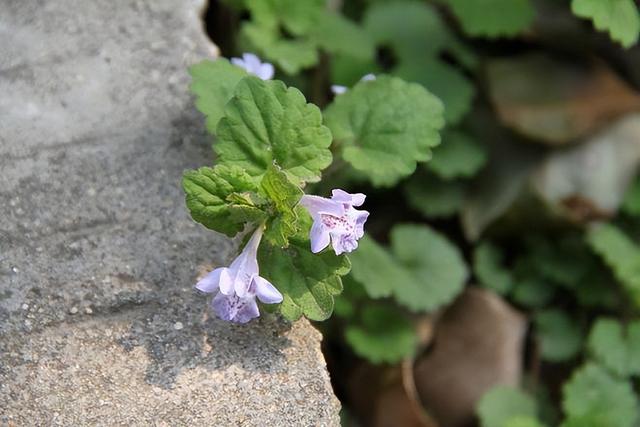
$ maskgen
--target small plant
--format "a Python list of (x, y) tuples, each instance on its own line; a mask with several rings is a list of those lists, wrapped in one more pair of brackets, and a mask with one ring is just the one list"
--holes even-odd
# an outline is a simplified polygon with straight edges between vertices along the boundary
[[(266, 309), (293, 321), (303, 316), (314, 321), (332, 320), (320, 326), (328, 341), (348, 349), (351, 355), (378, 365), (395, 365), (422, 357), (426, 344), (418, 326), (426, 317), (437, 330), (437, 319), (472, 285), (517, 308), (530, 320), (530, 343), (522, 357), (532, 360), (521, 386), (496, 385), (477, 402), (476, 413), (483, 427), (634, 427), (640, 420), (637, 386), (640, 355), (640, 203), (639, 94), (602, 61), (594, 62), (590, 56), (611, 57), (602, 50), (603, 36), (577, 49), (570, 40), (554, 45), (558, 32), (544, 17), (554, 12), (583, 40), (596, 28), (625, 49), (636, 44), (640, 30), (639, 11), (632, 0), (540, 0), (347, 1), (326, 3), (322, 0), (225, 0), (234, 22), (227, 46), (240, 58), (207, 60), (191, 67), (192, 91), (214, 139), (215, 166), (186, 172), (183, 181), (187, 206), (195, 222), (230, 237), (242, 235), (241, 254), (228, 266), (215, 269), (195, 286), (213, 295), (212, 310), (221, 319), (245, 324)], [(562, 382), (546, 378), (539, 366), (563, 368)], [(503, 44), (497, 39), (509, 37), (514, 44)]]

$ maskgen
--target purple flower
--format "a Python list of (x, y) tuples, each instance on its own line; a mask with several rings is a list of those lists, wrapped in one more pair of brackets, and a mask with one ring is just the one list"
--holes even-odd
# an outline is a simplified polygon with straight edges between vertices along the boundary
[(260, 315), (256, 301), (256, 297), (262, 302), (268, 304), (280, 303), (283, 299), (281, 293), (267, 280), (259, 276), (259, 269), (257, 259), (257, 251), (263, 232), (264, 227), (260, 226), (253, 234), (251, 238), (239, 256), (229, 266), (215, 269), (198, 282), (195, 287), (199, 290), (206, 293), (217, 293), (211, 302), (214, 313), (221, 319), (238, 323), (245, 323)]
[(274, 72), (274, 68), (272, 64), (265, 62), (263, 63), (255, 54), (249, 53), (244, 53), (241, 58), (231, 58), (231, 63), (244, 69), (249, 73), (253, 74), (263, 80), (269, 80), (273, 78)]
[(364, 225), (370, 212), (354, 209), (354, 206), (361, 206), (364, 202), (366, 196), (361, 193), (351, 194), (339, 189), (333, 189), (331, 199), (310, 195), (304, 195), (299, 203), (308, 210), (314, 221), (310, 231), (311, 249), (313, 253), (318, 253), (331, 243), (336, 255), (355, 250), (358, 245), (357, 240), (364, 235)]

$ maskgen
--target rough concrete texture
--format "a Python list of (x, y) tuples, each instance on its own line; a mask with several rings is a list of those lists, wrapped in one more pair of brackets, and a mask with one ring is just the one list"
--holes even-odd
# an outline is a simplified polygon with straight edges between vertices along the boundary
[(191, 290), (197, 276), (213, 266), (229, 263), (235, 244), (192, 223), (185, 210), (179, 180), (184, 169), (211, 163), (210, 142), (188, 91), (187, 65), (216, 52), (203, 33), (199, 15), (203, 5), (197, 0), (54, 0), (0, 0), (0, 213), (0, 425), (336, 425), (339, 405), (332, 393), (319, 344), (321, 336), (304, 320), (291, 326), (269, 317), (245, 326), (235, 326), (210, 318), (206, 298)]

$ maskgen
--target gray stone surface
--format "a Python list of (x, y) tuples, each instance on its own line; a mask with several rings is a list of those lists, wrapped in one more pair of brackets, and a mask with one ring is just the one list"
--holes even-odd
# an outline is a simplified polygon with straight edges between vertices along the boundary
[(332, 393), (319, 344), (321, 337), (305, 320), (290, 326), (268, 316), (245, 327), (220, 322), (208, 314), (206, 298), (191, 290), (198, 275), (215, 266), (230, 262), (235, 244), (190, 222), (179, 185), (182, 170), (211, 162), (210, 142), (188, 92), (187, 65), (216, 52), (203, 33), (200, 18), (202, 2), (193, 0), (55, 0), (0, 0), (0, 261), (0, 425), (337, 425), (339, 404)]

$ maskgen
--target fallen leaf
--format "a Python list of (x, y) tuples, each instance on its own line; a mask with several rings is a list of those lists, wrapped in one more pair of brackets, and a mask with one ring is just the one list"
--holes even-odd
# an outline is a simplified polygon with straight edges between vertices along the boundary
[(527, 325), (525, 317), (510, 306), (496, 294), (490, 291), (472, 287), (459, 297), (456, 302), (445, 311), (437, 323), (432, 351), (416, 362), (415, 369), (415, 382), (420, 397), (425, 407), (441, 426), (458, 427), (465, 426), (473, 421), (476, 404), (485, 392), (497, 384), (518, 385), (522, 372), (522, 354)]
[(503, 123), (529, 138), (551, 145), (566, 144), (591, 134), (617, 118), (627, 113), (640, 110), (640, 95), (603, 64), (598, 62), (583, 64), (575, 61), (558, 59), (549, 55), (534, 53), (506, 59), (497, 59), (490, 62), (487, 67), (487, 77), (490, 96), (499, 116)]

